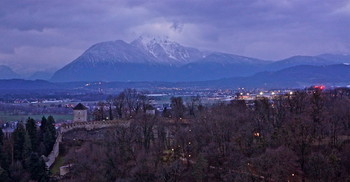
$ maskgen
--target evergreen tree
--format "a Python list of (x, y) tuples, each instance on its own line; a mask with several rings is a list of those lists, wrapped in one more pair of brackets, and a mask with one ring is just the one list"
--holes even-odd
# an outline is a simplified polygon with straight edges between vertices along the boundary
[(30, 175), (23, 167), (21, 162), (19, 161), (14, 161), (11, 165), (9, 170), (11, 181), (16, 182), (28, 182), (30, 179)]
[(42, 119), (40, 129), (40, 138), (39, 143), (41, 146), (41, 142), (43, 144), (45, 149), (43, 151), (42, 145), (40, 148), (40, 152), (47, 156), (50, 152), (51, 152), (56, 140), (56, 134), (55, 121), (53, 117), (51, 116), (50, 116), (46, 119), (44, 116)]
[(41, 121), (40, 130), (40, 135), (39, 144), (41, 140), (42, 141), (43, 141), (43, 137), (44, 133), (47, 129), (47, 120), (45, 116), (43, 116)]
[(29, 136), (32, 149), (34, 150), (32, 151), (37, 151), (38, 147), (38, 137), (37, 128), (35, 122), (35, 120), (31, 118), (28, 118), (26, 125), (26, 130)]
[(33, 151), (32, 152), (32, 147), (29, 135), (26, 131), (25, 137), (25, 141), (23, 147), (23, 151), (22, 155), (23, 155), (22, 157), (24, 161), (21, 162), (23, 163), (25, 170), (28, 166), (28, 162), (29, 158), (31, 155)]
[(38, 149), (38, 154), (42, 155), (46, 155), (46, 151), (47, 153), (46, 148), (43, 142), (40, 142)]
[(43, 143), (45, 147), (45, 151), (44, 155), (47, 155), (45, 156), (49, 155), (50, 151), (51, 153), (52, 147), (53, 145), (51, 144), (55, 142), (52, 142), (52, 140), (53, 138), (50, 132), (49, 133), (48, 131), (44, 133), (43, 139)]
[(36, 180), (42, 182), (49, 181), (49, 174), (46, 166), (44, 160), (40, 157), (39, 157), (37, 153), (32, 153), (30, 156), (30, 163), (29, 167), (30, 177), (32, 180)]
[(0, 181), (7, 181), (9, 180), (8, 175), (9, 177), (8, 173), (9, 163), (8, 159), (9, 159), (6, 153), (4, 145), (4, 140), (3, 142), (4, 136), (2, 129), (0, 127)]
[(43, 141), (46, 148), (47, 154), (49, 154), (52, 150), (56, 140), (56, 134), (55, 121), (53, 117), (51, 116), (49, 116), (47, 120), (47, 124), (45, 134), (44, 132), (44, 137)]
[(49, 173), (45, 163), (41, 157), (39, 157), (37, 153), (32, 153), (30, 157), (29, 164), (29, 170), (31, 177), (32, 180), (35, 180), (41, 182), (45, 182), (49, 181)]
[(13, 154), (14, 160), (18, 160), (22, 161), (23, 159), (23, 155), (25, 139), (26, 132), (22, 122), (19, 122), (17, 125), (17, 126), (12, 135), (13, 137)]
[(48, 130), (54, 138), (56, 138), (56, 134), (55, 121), (53, 117), (54, 116), (49, 116), (47, 122), (47, 128)]

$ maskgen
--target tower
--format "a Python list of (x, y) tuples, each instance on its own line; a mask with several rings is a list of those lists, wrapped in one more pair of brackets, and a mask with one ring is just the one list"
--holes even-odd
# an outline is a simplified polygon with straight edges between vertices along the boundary
[(73, 122), (86, 122), (87, 120), (87, 107), (86, 107), (82, 104), (80, 103), (74, 107), (73, 110)]

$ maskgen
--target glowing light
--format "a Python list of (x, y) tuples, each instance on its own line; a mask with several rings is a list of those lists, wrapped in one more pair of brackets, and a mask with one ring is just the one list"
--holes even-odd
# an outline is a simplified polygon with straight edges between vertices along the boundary
[(263, 95), (263, 92), (260, 92), (260, 95)]
[(240, 95), (243, 95), (243, 93), (240, 93)]
[(275, 92), (273, 92), (270, 94), (275, 95)]
[(294, 92), (289, 92), (290, 95), (294, 94), (292, 93)]
[(313, 87), (316, 89), (320, 89), (321, 90), (325, 89), (325, 86), (323, 85), (317, 86), (319, 85)]
[(295, 175), (293, 172), (292, 176), (296, 176)]
[(257, 132), (256, 131), (253, 135), (257, 137), (261, 136), (259, 135), (261, 134)]

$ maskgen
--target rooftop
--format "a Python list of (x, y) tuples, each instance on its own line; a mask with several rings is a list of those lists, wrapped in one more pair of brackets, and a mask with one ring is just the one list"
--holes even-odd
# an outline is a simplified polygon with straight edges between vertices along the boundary
[(87, 106), (86, 108), (83, 104), (80, 103), (76, 105), (73, 109), (74, 110), (87, 110)]

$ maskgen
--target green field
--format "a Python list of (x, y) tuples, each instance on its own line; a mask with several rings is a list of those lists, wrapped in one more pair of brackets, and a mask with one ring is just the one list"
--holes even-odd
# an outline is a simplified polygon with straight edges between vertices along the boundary
[[(42, 120), (40, 119), (44, 116), (47, 117), (51, 114), (37, 115), (13, 115), (8, 113), (0, 112), (0, 121), (4, 122), (17, 121), (24, 121), (29, 117), (34, 118), (36, 120)], [(54, 117), (55, 121), (59, 121), (72, 120), (73, 118), (73, 116), (71, 115), (61, 115), (53, 114), (52, 116)]]

